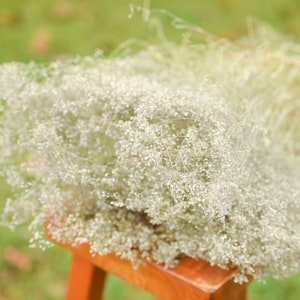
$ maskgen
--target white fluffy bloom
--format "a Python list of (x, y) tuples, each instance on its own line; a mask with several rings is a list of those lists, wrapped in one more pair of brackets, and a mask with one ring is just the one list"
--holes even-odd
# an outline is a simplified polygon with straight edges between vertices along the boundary
[(31, 222), (29, 227), (35, 238), (46, 220), (51, 217), (53, 226), (49, 225), (49, 230), (56, 239), (74, 244), (89, 242), (93, 251), (103, 254), (112, 252), (135, 261), (137, 252), (171, 266), (182, 255), (205, 259), (222, 267), (237, 266), (241, 275), (272, 275), (278, 277), (287, 276), (300, 269), (300, 155), (300, 45), (269, 32), (268, 39), (260, 33), (237, 43), (215, 39), (206, 44), (183, 46), (152, 46), (137, 54), (120, 58), (88, 57), (42, 66), (33, 64), (9, 63), (0, 66), (0, 154), (0, 171), (15, 191), (15, 199), (7, 201), (3, 216), (4, 222), (11, 226), (24, 222)]

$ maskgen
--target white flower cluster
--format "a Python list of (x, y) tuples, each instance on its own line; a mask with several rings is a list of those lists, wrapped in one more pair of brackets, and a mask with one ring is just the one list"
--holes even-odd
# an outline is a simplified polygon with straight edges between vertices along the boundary
[(73, 244), (90, 243), (92, 251), (102, 254), (112, 252), (136, 262), (138, 255), (172, 265), (182, 256), (202, 258), (222, 267), (234, 266), (241, 270), (237, 280), (244, 281), (245, 275), (285, 277), (300, 269), (300, 45), (263, 28), (258, 33), (237, 42), (215, 39), (203, 44), (151, 46), (134, 55), (109, 59), (98, 55), (53, 63), (47, 66), (33, 64), (7, 63), (0, 66), (0, 173), (13, 188), (16, 197), (7, 200), (2, 222), (11, 227), (29, 221), (29, 228), (33, 233), (32, 243), (40, 240), (44, 222), (50, 219), (48, 229), (55, 239)]

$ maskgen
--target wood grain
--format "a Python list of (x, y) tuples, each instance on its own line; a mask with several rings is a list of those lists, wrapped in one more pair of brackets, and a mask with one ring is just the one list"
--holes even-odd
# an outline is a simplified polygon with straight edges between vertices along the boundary
[(65, 300), (100, 300), (101, 298), (104, 286), (104, 283), (106, 272), (99, 268), (94, 265), (87, 260), (77, 255), (73, 255), (73, 258), (69, 275), (66, 297)]
[[(94, 300), (99, 299), (101, 294), (105, 272), (111, 273), (119, 277), (136, 286), (149, 292), (163, 300), (242, 300), (246, 299), (246, 284), (237, 284), (233, 282), (233, 276), (237, 271), (236, 269), (224, 270), (210, 264), (203, 260), (196, 260), (189, 258), (183, 258), (176, 268), (165, 268), (164, 266), (153, 261), (142, 260), (138, 269), (134, 269), (130, 261), (120, 258), (114, 254), (104, 255), (91, 255), (89, 245), (84, 244), (77, 247), (73, 247), (67, 244), (57, 243), (72, 252), (74, 256), (73, 263), (70, 274), (67, 300)], [(78, 294), (81, 286), (78, 282), (83, 282), (83, 277), (90, 282), (84, 284), (86, 290), (91, 290), (83, 295), (82, 298), (75, 298)], [(94, 298), (85, 296), (89, 293), (95, 294)], [(95, 273), (95, 268), (103, 271), (99, 273)]]

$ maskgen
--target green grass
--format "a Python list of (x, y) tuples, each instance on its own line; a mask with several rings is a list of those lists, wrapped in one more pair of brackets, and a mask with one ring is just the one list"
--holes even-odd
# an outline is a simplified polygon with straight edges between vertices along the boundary
[[(77, 54), (84, 55), (93, 53), (96, 48), (100, 48), (109, 53), (122, 42), (132, 37), (155, 41), (156, 33), (143, 24), (138, 13), (129, 20), (129, 3), (142, 4), (137, 0), (128, 1), (122, 0), (75, 0), (71, 1), (45, 0), (36, 1), (32, 0), (19, 1), (15, 0), (0, 0), (0, 62), (15, 61), (48, 61), (58, 58)], [(44, 252), (38, 249), (28, 249), (27, 233), (24, 227), (13, 233), (4, 228), (0, 228), (0, 300), (53, 299), (62, 299), (65, 291), (67, 274), (70, 261), (70, 253), (56, 246)], [(191, 0), (187, 1), (151, 0), (151, 7), (165, 9), (218, 35), (230, 38), (236, 38), (243, 35), (246, 31), (246, 18), (253, 17), (269, 23), (276, 28), (284, 33), (300, 36), (300, 5), (298, 0), (254, 0), (250, 1), (232, 0)], [(266, 284), (254, 282), (248, 287), (248, 300), (295, 300), (300, 299), (300, 273), (290, 278), (280, 281), (268, 278)], [(155, 298), (125, 283), (121, 280), (109, 275), (105, 292), (104, 300), (129, 300), (139, 299), (150, 300)], [(31, 263), (31, 268), (26, 271), (21, 271), (6, 260), (4, 253), (11, 248), (18, 249)], [(180, 34), (168, 26), (169, 19), (162, 16), (169, 39), (180, 39)], [(1, 192), (0, 209), (4, 204), (4, 200), (9, 193), (5, 185), (1, 184)]]
[[(48, 0), (34, 1), (0, 0), (0, 62), (14, 60), (29, 61), (33, 59), (41, 61), (49, 60), (59, 57), (72, 54), (91, 54), (95, 48), (102, 48), (108, 53), (127, 38), (135, 37), (150, 40), (155, 38), (155, 32), (148, 30), (147, 26), (142, 24), (140, 16), (137, 12), (132, 19), (128, 20), (129, 10), (129, 3), (141, 4), (142, 0), (133, 0), (129, 1), (119, 0), (112, 1), (108, 0), (78, 0), (68, 1)], [(249, 1), (233, 0), (190, 0), (186, 2), (165, 0), (151, 0), (151, 7), (165, 9), (206, 29), (218, 35), (233, 38), (243, 35), (246, 31), (246, 19), (251, 16), (267, 22), (286, 33), (300, 36), (300, 5), (298, 0), (268, 0), (264, 1), (256, 0)], [(39, 38), (47, 40), (45, 49), (38, 51), (33, 46), (35, 40)], [(177, 31), (167, 30), (171, 38), (181, 36)], [(170, 21), (165, 18), (165, 24)], [(61, 3), (66, 3), (63, 7)]]

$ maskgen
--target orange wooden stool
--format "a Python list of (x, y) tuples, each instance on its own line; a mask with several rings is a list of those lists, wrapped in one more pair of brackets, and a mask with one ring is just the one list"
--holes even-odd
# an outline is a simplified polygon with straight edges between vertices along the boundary
[(154, 262), (143, 260), (137, 269), (133, 269), (131, 262), (120, 258), (113, 254), (103, 256), (97, 255), (91, 256), (89, 249), (89, 245), (85, 244), (78, 247), (71, 247), (70, 245), (58, 243), (60, 245), (70, 250), (73, 254), (73, 259), (71, 269), (69, 276), (67, 292), (65, 300), (100, 300), (102, 294), (106, 272), (111, 273), (155, 295), (164, 300), (242, 300), (246, 299), (246, 288), (247, 284), (237, 284), (233, 282), (232, 278), (236, 270), (223, 270), (218, 267), (209, 265), (209, 263), (203, 260), (196, 260), (189, 258), (183, 258), (176, 268), (166, 268), (162, 265)]

